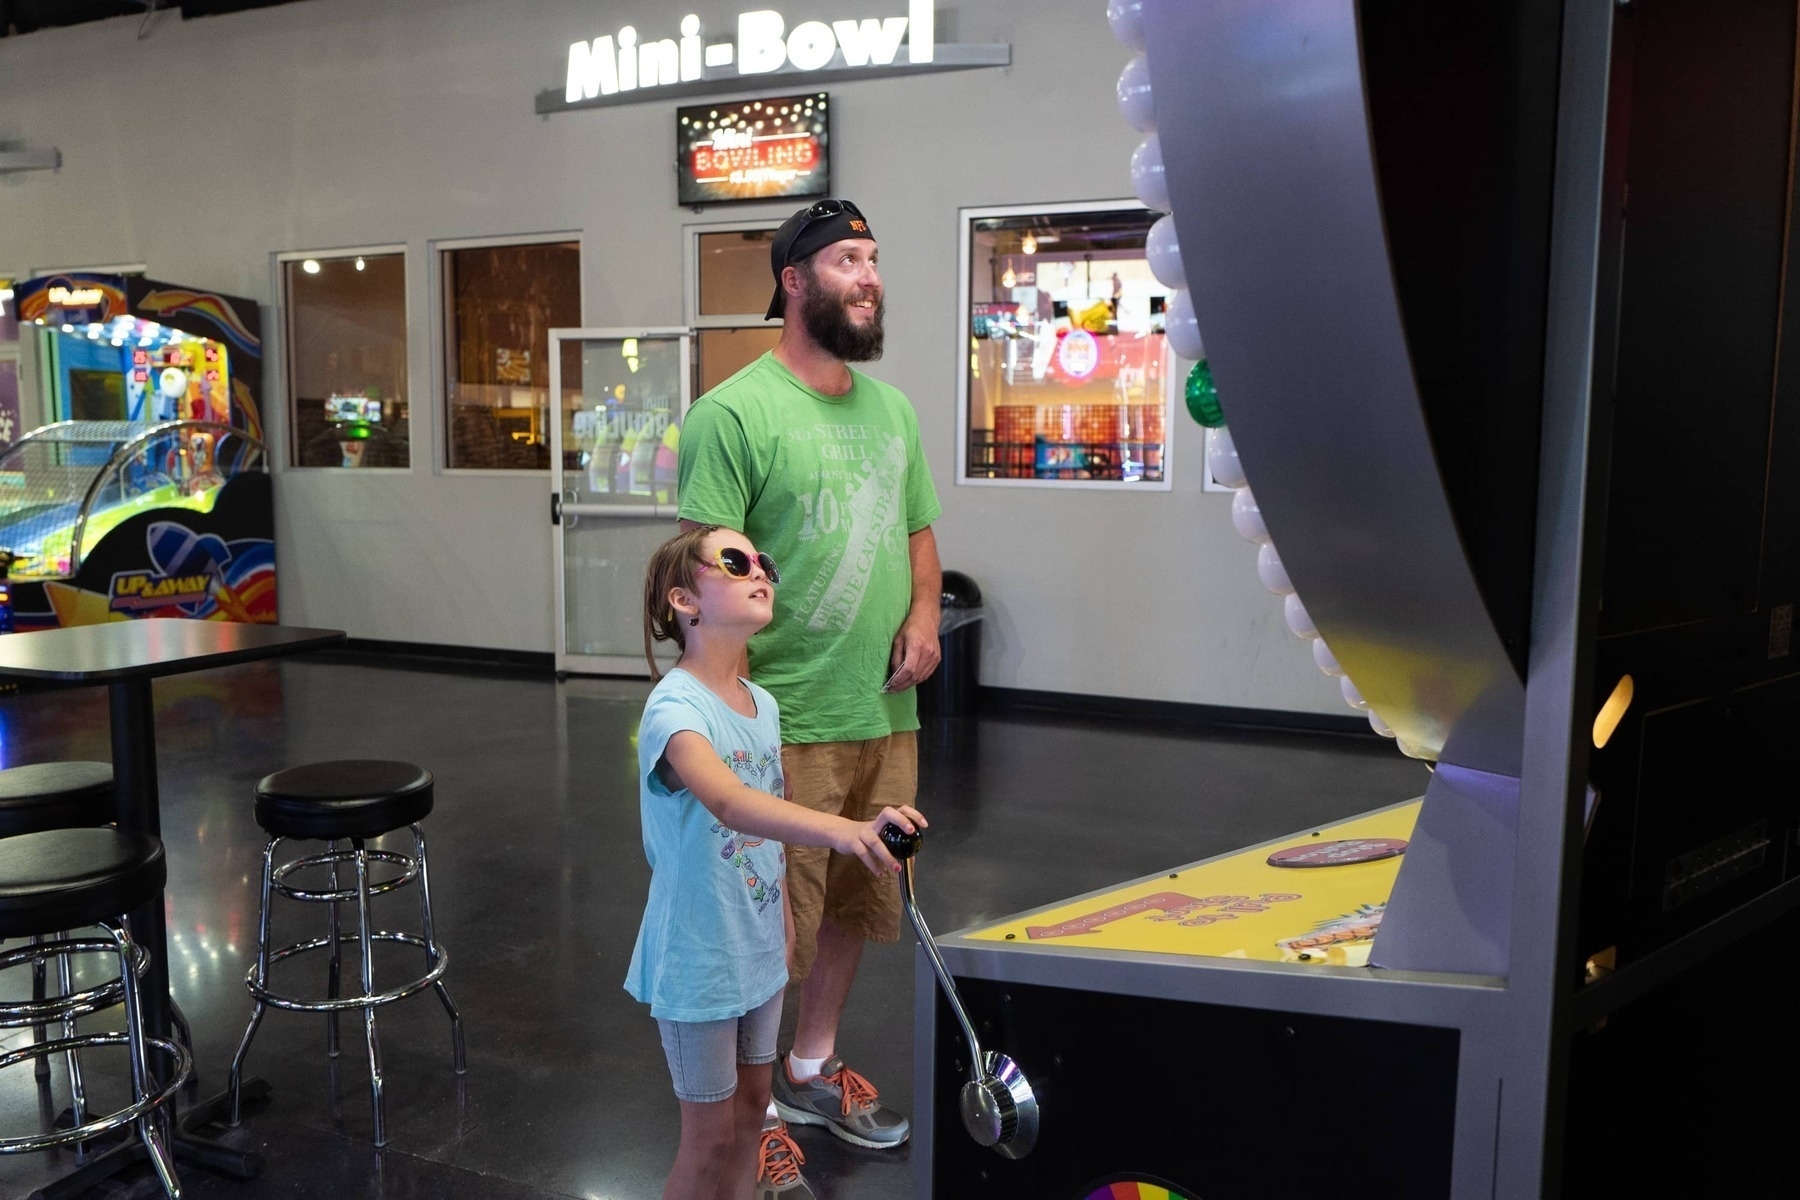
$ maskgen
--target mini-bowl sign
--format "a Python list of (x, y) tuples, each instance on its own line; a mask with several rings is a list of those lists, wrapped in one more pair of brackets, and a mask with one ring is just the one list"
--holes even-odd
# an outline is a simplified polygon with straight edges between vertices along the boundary
[(820, 93), (678, 108), (678, 203), (686, 205), (820, 195), (830, 191), (828, 95)]
[(935, 43), (934, 0), (905, 0), (906, 14), (807, 20), (791, 25), (778, 9), (757, 9), (736, 14), (733, 37), (709, 37), (698, 14), (685, 14), (671, 31), (660, 14), (653, 25), (630, 24), (567, 44), (565, 85), (538, 93), (535, 110), (542, 114), (667, 98), (683, 98), (743, 89), (746, 84), (784, 86), (803, 78), (814, 86), (831, 81), (1010, 65), (1009, 44)]

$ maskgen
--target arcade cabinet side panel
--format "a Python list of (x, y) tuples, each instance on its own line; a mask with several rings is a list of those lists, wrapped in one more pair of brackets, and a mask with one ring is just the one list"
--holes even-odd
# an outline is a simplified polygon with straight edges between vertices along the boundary
[(1800, 354), (1799, 259), (1792, 244), (1797, 205), (1792, 181), (1797, 22), (1793, 4), (1748, 3), (1724, 23), (1704, 0), (1662, 0), (1620, 11), (1617, 34), (1630, 72), (1623, 162), (1630, 205), (1623, 217), (1610, 478), (1594, 709), (1629, 680), (1630, 702), (1617, 729), (1592, 755), (1593, 781), (1601, 796), (1584, 857), (1580, 950), (1623, 969), (1792, 878), (1800, 807), (1793, 788), (1767, 785), (1800, 767), (1792, 732), (1800, 706), (1800, 665), (1792, 654), (1792, 615), (1800, 584), (1800, 375), (1789, 360)]
[(1079, 1200), (1119, 1194), (1108, 1183), (1158, 1182), (1174, 1196), (1210, 1200), (1309, 1200), (1322, 1196), (1440, 1199), (1450, 1194), (1460, 1035), (1455, 1029), (1207, 1004), (966, 977), (957, 980), (980, 1037), (1030, 1067), (1043, 1119), (1036, 1148), (1014, 1161), (976, 1144), (963, 1129), (956, 1098), (968, 1071), (966, 1048), (948, 1004), (939, 996), (931, 1105), (932, 1196), (1006, 1200)]
[(1800, 805), (1792, 782), (1799, 764), (1800, 682), (1791, 637), (1800, 573), (1800, 319), (1794, 171), (1797, 18), (1794, 5), (1766, 0), (1733, 6), (1729, 21), (1703, 0), (1658, 0), (1618, 8), (1614, 39), (1624, 78), (1622, 169), (1629, 202), (1613, 233), (1622, 242), (1612, 400), (1613, 426), (1593, 709), (1614, 695), (1629, 700), (1617, 728), (1592, 752), (1592, 776), (1601, 798), (1583, 854), (1579, 947), (1591, 979), (1571, 1042), (1562, 1195), (1794, 1195), (1793, 1172), (1779, 1151), (1800, 1116), (1800, 1098), (1779, 1085), (1782, 1038), (1792, 1018), (1796, 970), (1785, 948), (1800, 928), (1794, 909)]

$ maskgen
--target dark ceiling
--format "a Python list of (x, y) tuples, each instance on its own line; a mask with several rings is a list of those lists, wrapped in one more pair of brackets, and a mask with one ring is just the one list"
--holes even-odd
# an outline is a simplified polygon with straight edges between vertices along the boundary
[(47, 28), (129, 16), (145, 16), (153, 9), (159, 13), (179, 13), (183, 19), (223, 14), (296, 2), (292, 0), (0, 0), (0, 37), (23, 35)]

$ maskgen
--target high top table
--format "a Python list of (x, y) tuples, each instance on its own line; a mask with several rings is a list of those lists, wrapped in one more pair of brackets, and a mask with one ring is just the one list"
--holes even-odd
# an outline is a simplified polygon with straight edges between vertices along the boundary
[[(152, 682), (154, 678), (323, 649), (345, 643), (344, 631), (215, 621), (147, 618), (0, 636), (0, 678), (108, 685), (117, 825), (161, 837), (156, 763)], [(132, 937), (151, 954), (148, 978), (142, 994), (143, 1021), (150, 1036), (169, 1039), (172, 1026), (164, 903), (160, 897), (129, 915)], [(174, 1125), (173, 1147), (178, 1158), (247, 1179), (260, 1171), (260, 1157), (226, 1148)], [(129, 1141), (35, 1194), (45, 1199), (75, 1195), (143, 1155), (141, 1144)]]

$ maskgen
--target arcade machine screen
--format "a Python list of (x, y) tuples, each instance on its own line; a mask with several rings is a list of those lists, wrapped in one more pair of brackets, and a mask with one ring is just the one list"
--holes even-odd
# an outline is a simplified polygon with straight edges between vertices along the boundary
[(383, 406), (380, 399), (363, 394), (332, 394), (323, 402), (327, 436), (339, 446), (344, 467), (363, 466), (368, 446), (382, 437)]
[(123, 375), (117, 372), (86, 369), (71, 369), (69, 373), (69, 407), (71, 420), (126, 420), (126, 392)]

